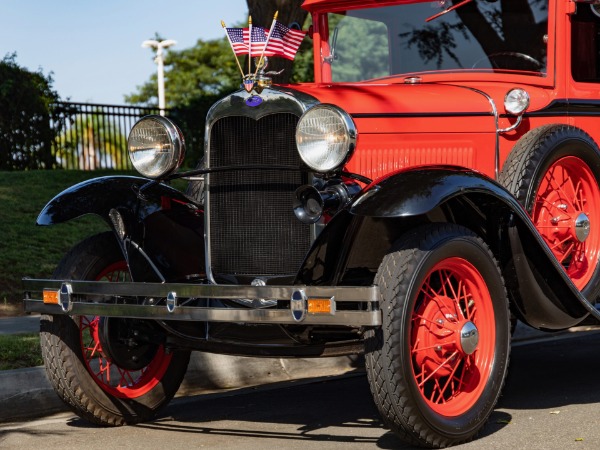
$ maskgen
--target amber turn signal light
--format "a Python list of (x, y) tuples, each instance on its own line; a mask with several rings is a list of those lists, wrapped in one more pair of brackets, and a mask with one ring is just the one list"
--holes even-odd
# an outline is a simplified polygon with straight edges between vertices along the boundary
[(44, 290), (43, 293), (43, 303), (46, 304), (59, 304), (59, 292), (54, 290)]
[(333, 314), (332, 307), (332, 303), (331, 299), (314, 299), (308, 298), (308, 314)]

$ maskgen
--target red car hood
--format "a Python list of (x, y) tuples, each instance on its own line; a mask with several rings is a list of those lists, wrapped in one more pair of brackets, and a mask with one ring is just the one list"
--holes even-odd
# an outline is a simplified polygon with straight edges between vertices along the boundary
[(307, 84), (293, 85), (294, 89), (316, 97), (321, 103), (332, 103), (342, 108), (350, 114), (383, 114), (390, 113), (421, 114), (464, 115), (470, 113), (480, 113), (492, 114), (492, 107), (487, 97), (478, 91), (461, 86), (441, 84)]

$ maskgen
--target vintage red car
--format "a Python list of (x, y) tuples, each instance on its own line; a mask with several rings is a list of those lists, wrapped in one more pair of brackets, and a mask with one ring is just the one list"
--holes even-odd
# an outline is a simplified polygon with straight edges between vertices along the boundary
[[(500, 395), (508, 368), (512, 324), (518, 319), (539, 330), (558, 330), (600, 320), (596, 306), (600, 285), (600, 46), (600, 6), (595, 2), (571, 0), (468, 0), (464, 1), (306, 0), (303, 6), (311, 13), (315, 82), (276, 87), (264, 70), (249, 80), (253, 83), (214, 104), (207, 117), (205, 157), (196, 170), (178, 173), (184, 148), (180, 130), (161, 115), (140, 119), (128, 139), (132, 162), (143, 177), (102, 177), (73, 186), (50, 201), (37, 219), (40, 225), (55, 225), (85, 214), (99, 214), (113, 230), (81, 242), (64, 257), (51, 280), (26, 280), (25, 309), (42, 312), (41, 339), (48, 375), (59, 395), (82, 417), (101, 425), (120, 425), (147, 420), (174, 395), (184, 375), (191, 350), (266, 357), (293, 356), (311, 357), (365, 353), (367, 375), (375, 402), (386, 424), (408, 443), (440, 448), (472, 439), (484, 425)], [(162, 181), (189, 177), (191, 187), (183, 194)]]

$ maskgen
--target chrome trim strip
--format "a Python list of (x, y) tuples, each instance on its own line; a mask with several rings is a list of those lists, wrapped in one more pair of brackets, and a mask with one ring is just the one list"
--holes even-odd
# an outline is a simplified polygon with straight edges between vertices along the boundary
[(517, 118), (516, 122), (512, 125), (506, 128), (500, 129), (498, 131), (499, 134), (506, 133), (512, 131), (520, 126), (521, 123), (523, 118), (523, 116), (522, 114), (518, 116), (516, 116)]
[[(73, 296), (82, 295), (131, 296), (153, 297), (166, 298), (170, 293), (174, 293), (179, 298), (246, 299), (259, 299), (284, 300), (289, 301), (295, 291), (303, 290), (308, 297), (321, 298), (328, 298), (335, 297), (336, 302), (379, 302), (379, 286), (365, 286), (308, 286), (304, 285), (276, 286), (221, 285), (203, 284), (161, 283), (111, 282), (87, 281), (68, 281), (71, 287)], [(23, 279), (24, 291), (40, 292), (46, 289), (59, 290), (64, 281), (60, 280), (32, 279)]]
[(368, 119), (385, 118), (428, 118), (451, 117), (483, 117), (493, 115), (492, 113), (470, 112), (454, 113), (438, 112), (417, 113), (408, 112), (404, 113), (352, 113), (350, 117), (355, 118)]
[[(273, 86), (263, 90), (259, 96), (264, 100), (259, 108), (246, 106), (245, 100), (253, 95), (242, 89), (214, 104), (208, 112), (206, 122), (204, 147), (205, 151), (204, 162), (204, 168), (210, 168), (210, 135), (212, 127), (216, 121), (224, 117), (235, 116), (243, 116), (252, 118), (256, 120), (268, 115), (285, 112), (294, 114), (300, 117), (306, 110), (319, 103), (317, 99), (309, 95), (290, 89), (283, 89)], [(210, 238), (210, 196), (209, 192), (210, 180), (210, 172), (205, 175), (204, 228), (205, 252), (205, 264), (207, 277), (210, 282), (216, 284), (212, 270)], [(313, 225), (312, 234), (316, 236), (316, 230)]]
[[(175, 320), (221, 322), (266, 323), (275, 324), (298, 324), (287, 309), (253, 309), (231, 308), (177, 307), (171, 314), (166, 307), (143, 305), (135, 305), (73, 302), (70, 314), (75, 315), (94, 315), (110, 317), (120, 317), (161, 320)], [(335, 325), (358, 326), (381, 326), (381, 311), (375, 311), (336, 311), (335, 315), (326, 314), (320, 315), (308, 314), (302, 322), (303, 325)], [(60, 306), (45, 304), (40, 300), (24, 299), (25, 311), (47, 314), (65, 314)]]
[(500, 140), (499, 138), (502, 131), (499, 126), (499, 114), (496, 106), (494, 101), (492, 97), (483, 91), (471, 87), (461, 86), (472, 91), (477, 93), (483, 96), (487, 99), (491, 106), (495, 122), (495, 180), (498, 180), (500, 168)]

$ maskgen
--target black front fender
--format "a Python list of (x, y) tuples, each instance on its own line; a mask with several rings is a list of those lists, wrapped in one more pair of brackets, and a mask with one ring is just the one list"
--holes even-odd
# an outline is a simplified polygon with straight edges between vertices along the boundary
[(204, 260), (203, 211), (183, 194), (169, 186), (138, 177), (124, 176), (112, 176), (92, 179), (70, 187), (51, 200), (43, 209), (37, 219), (37, 225), (52, 225), (68, 221), (87, 214), (93, 214), (102, 218), (114, 232), (129, 265), (133, 281), (175, 281), (205, 277)]
[(299, 280), (305, 283), (328, 284), (372, 284), (374, 275), (384, 255), (393, 250), (394, 244), (403, 234), (420, 225), (433, 222), (448, 222), (460, 224), (474, 231), (487, 242), (500, 264), (514, 310), (521, 319), (533, 327), (541, 329), (564, 329), (578, 324), (590, 314), (600, 320), (600, 315), (592, 303), (577, 290), (539, 234), (524, 209), (506, 189), (484, 175), (468, 169), (445, 166), (435, 166), (404, 170), (372, 183), (358, 196), (346, 210), (338, 214), (325, 229), (313, 246), (299, 275)]
[(444, 203), (458, 196), (479, 193), (498, 199), (509, 205), (511, 209), (524, 212), (518, 202), (501, 186), (482, 174), (465, 168), (450, 166), (433, 166), (400, 171), (370, 184), (363, 192), (350, 206), (350, 212), (355, 215), (373, 217), (406, 217), (424, 215), (430, 213)]

